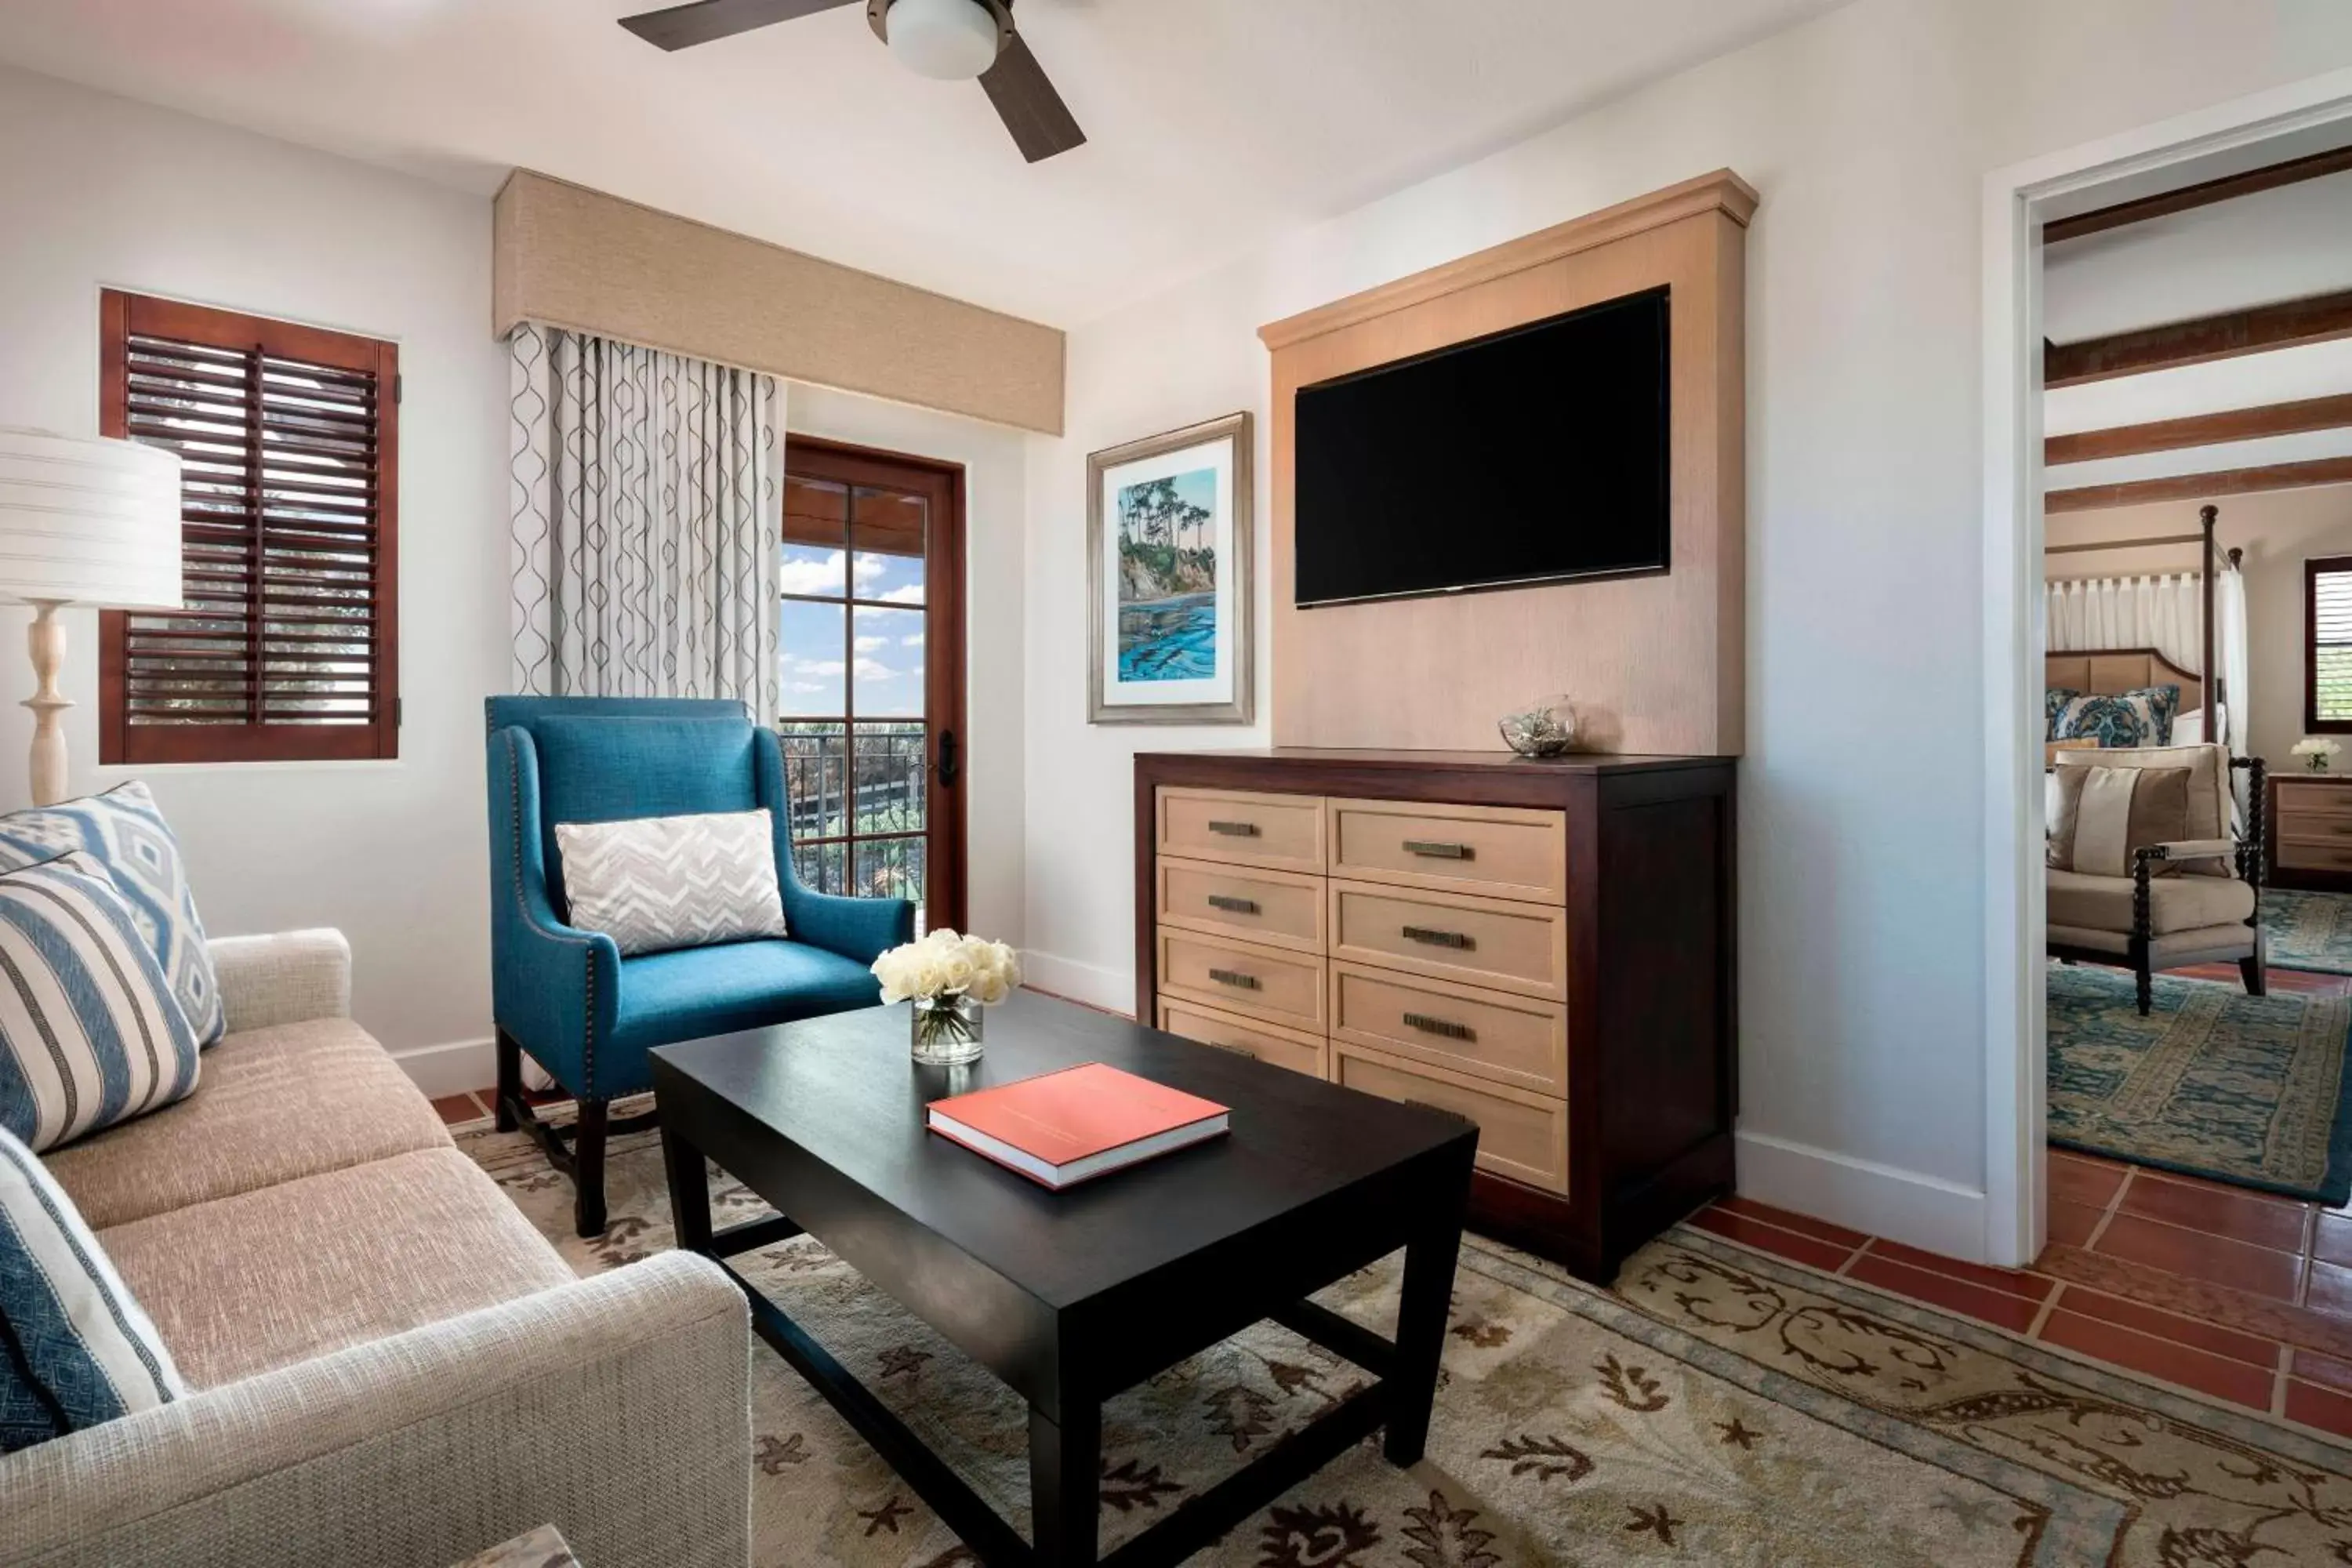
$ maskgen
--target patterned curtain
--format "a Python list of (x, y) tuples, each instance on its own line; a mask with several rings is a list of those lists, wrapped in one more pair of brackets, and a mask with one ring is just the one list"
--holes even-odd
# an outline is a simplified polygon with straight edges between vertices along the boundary
[(747, 702), (757, 722), (772, 722), (778, 710), (777, 642), (781, 542), (782, 393), (774, 377), (528, 322), (510, 337), (512, 626), (515, 691), (532, 695), (731, 697)]

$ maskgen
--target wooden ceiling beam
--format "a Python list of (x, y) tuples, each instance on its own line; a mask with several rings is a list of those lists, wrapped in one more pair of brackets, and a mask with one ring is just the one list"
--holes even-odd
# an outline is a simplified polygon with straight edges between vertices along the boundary
[(2352, 146), (2318, 153), (2049, 222), (2043, 227), (2044, 244), (2053, 244), (2352, 169)]
[(2352, 458), (2334, 458), (2050, 491), (2044, 497), (2045, 515), (2151, 503), (2210, 500), (2217, 497), (2337, 483), (2352, 483)]
[(2049, 466), (2171, 450), (2352, 426), (2352, 393), (2046, 437), (2044, 461)]
[(2233, 311), (2065, 344), (2045, 345), (2045, 385), (2055, 388), (2352, 336), (2352, 289)]

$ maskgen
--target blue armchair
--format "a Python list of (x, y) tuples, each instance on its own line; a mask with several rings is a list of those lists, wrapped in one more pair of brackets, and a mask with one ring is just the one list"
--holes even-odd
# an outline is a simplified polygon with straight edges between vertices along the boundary
[[(742, 704), (726, 700), (488, 698), (488, 770), (498, 1127), (529, 1129), (554, 1166), (574, 1181), (576, 1228), (583, 1237), (604, 1230), (604, 1160), (607, 1137), (652, 1126), (657, 1113), (612, 1121), (609, 1101), (650, 1088), (648, 1050), (658, 1045), (877, 1005), (879, 985), (866, 967), (880, 952), (912, 938), (913, 907), (908, 900), (832, 897), (805, 889), (793, 871), (782, 752), (774, 731), (751, 723)], [(768, 808), (788, 936), (623, 957), (610, 936), (570, 926), (553, 824), (739, 811)], [(569, 1133), (537, 1118), (521, 1090), (521, 1058), (526, 1052), (578, 1101), (578, 1120)]]

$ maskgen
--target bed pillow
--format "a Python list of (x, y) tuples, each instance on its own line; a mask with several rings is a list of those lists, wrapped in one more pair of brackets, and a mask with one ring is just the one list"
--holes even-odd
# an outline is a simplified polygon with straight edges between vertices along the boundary
[(572, 926), (610, 935), (623, 955), (787, 935), (778, 879), (771, 814), (761, 810), (555, 825)]
[(2060, 712), (2055, 740), (2094, 740), (2103, 748), (2140, 748), (2161, 744), (2155, 704), (2145, 695), (2084, 694), (2070, 700)]
[(0, 873), (47, 860), (69, 850), (84, 850), (99, 861), (131, 909), (139, 930), (160, 962), (200, 1047), (216, 1042), (226, 1031), (226, 1020), (214, 968), (179, 846), (143, 782), (132, 781), (100, 795), (0, 816)]
[(180, 1100), (194, 1089), (200, 1069), (196, 1041), (156, 958), (137, 928), (131, 910), (96, 859), (78, 850), (38, 865), (0, 874), (0, 1127), (38, 1152)]
[(180, 1399), (188, 1392), (153, 1326), (129, 1292), (71, 1202), (25, 1144), (0, 1129), (0, 1452), (12, 1452)]
[(2167, 684), (2130, 689), (2119, 694), (2127, 699), (2146, 699), (2157, 724), (2156, 745), (2174, 744), (2173, 730), (2181, 698), (2180, 687)]
[[(2047, 839), (2048, 863), (2054, 868), (2110, 877), (2131, 876), (2137, 849), (2151, 845), (2181, 842), (2189, 837), (2189, 767), (2115, 767), (2095, 764), (2063, 766), (2054, 770), (2055, 819)], [(2159, 876), (2179, 868), (2166, 862), (2152, 868)]]
[(2059, 739), (2058, 727), (2061, 717), (2068, 704), (2084, 694), (2078, 689), (2048, 686), (2045, 689), (2045, 742)]

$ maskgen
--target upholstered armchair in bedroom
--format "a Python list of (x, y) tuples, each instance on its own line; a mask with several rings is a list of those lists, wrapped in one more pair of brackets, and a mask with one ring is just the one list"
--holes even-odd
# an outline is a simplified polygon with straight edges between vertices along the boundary
[[(2260, 915), (2264, 764), (2260, 758), (2231, 758), (2225, 746), (2216, 745), (2059, 752), (2052, 757), (2055, 799), (2046, 874), (2048, 952), (2063, 960), (2126, 964), (2135, 972), (2139, 1013), (2151, 1011), (2153, 972), (2199, 963), (2236, 961), (2249, 994), (2264, 994), (2264, 944)], [(2231, 832), (2233, 778), (2240, 769), (2250, 773), (2249, 814), (2242, 837)]]
[[(609, 1102), (650, 1088), (648, 1050), (660, 1045), (878, 1004), (878, 984), (866, 966), (884, 950), (912, 938), (913, 906), (906, 900), (824, 896), (803, 886), (793, 868), (783, 763), (777, 737), (732, 700), (493, 698), (487, 701), (492, 957), (499, 1129), (526, 1128), (575, 1186), (575, 1221), (583, 1237), (604, 1230), (604, 1157), (607, 1137), (652, 1125), (656, 1113), (614, 1121)], [(611, 935), (571, 926), (554, 825), (754, 810), (767, 808), (787, 936), (623, 956)], [(521, 1057), (529, 1054), (579, 1105), (574, 1127), (562, 1130), (537, 1117), (521, 1089)]]

